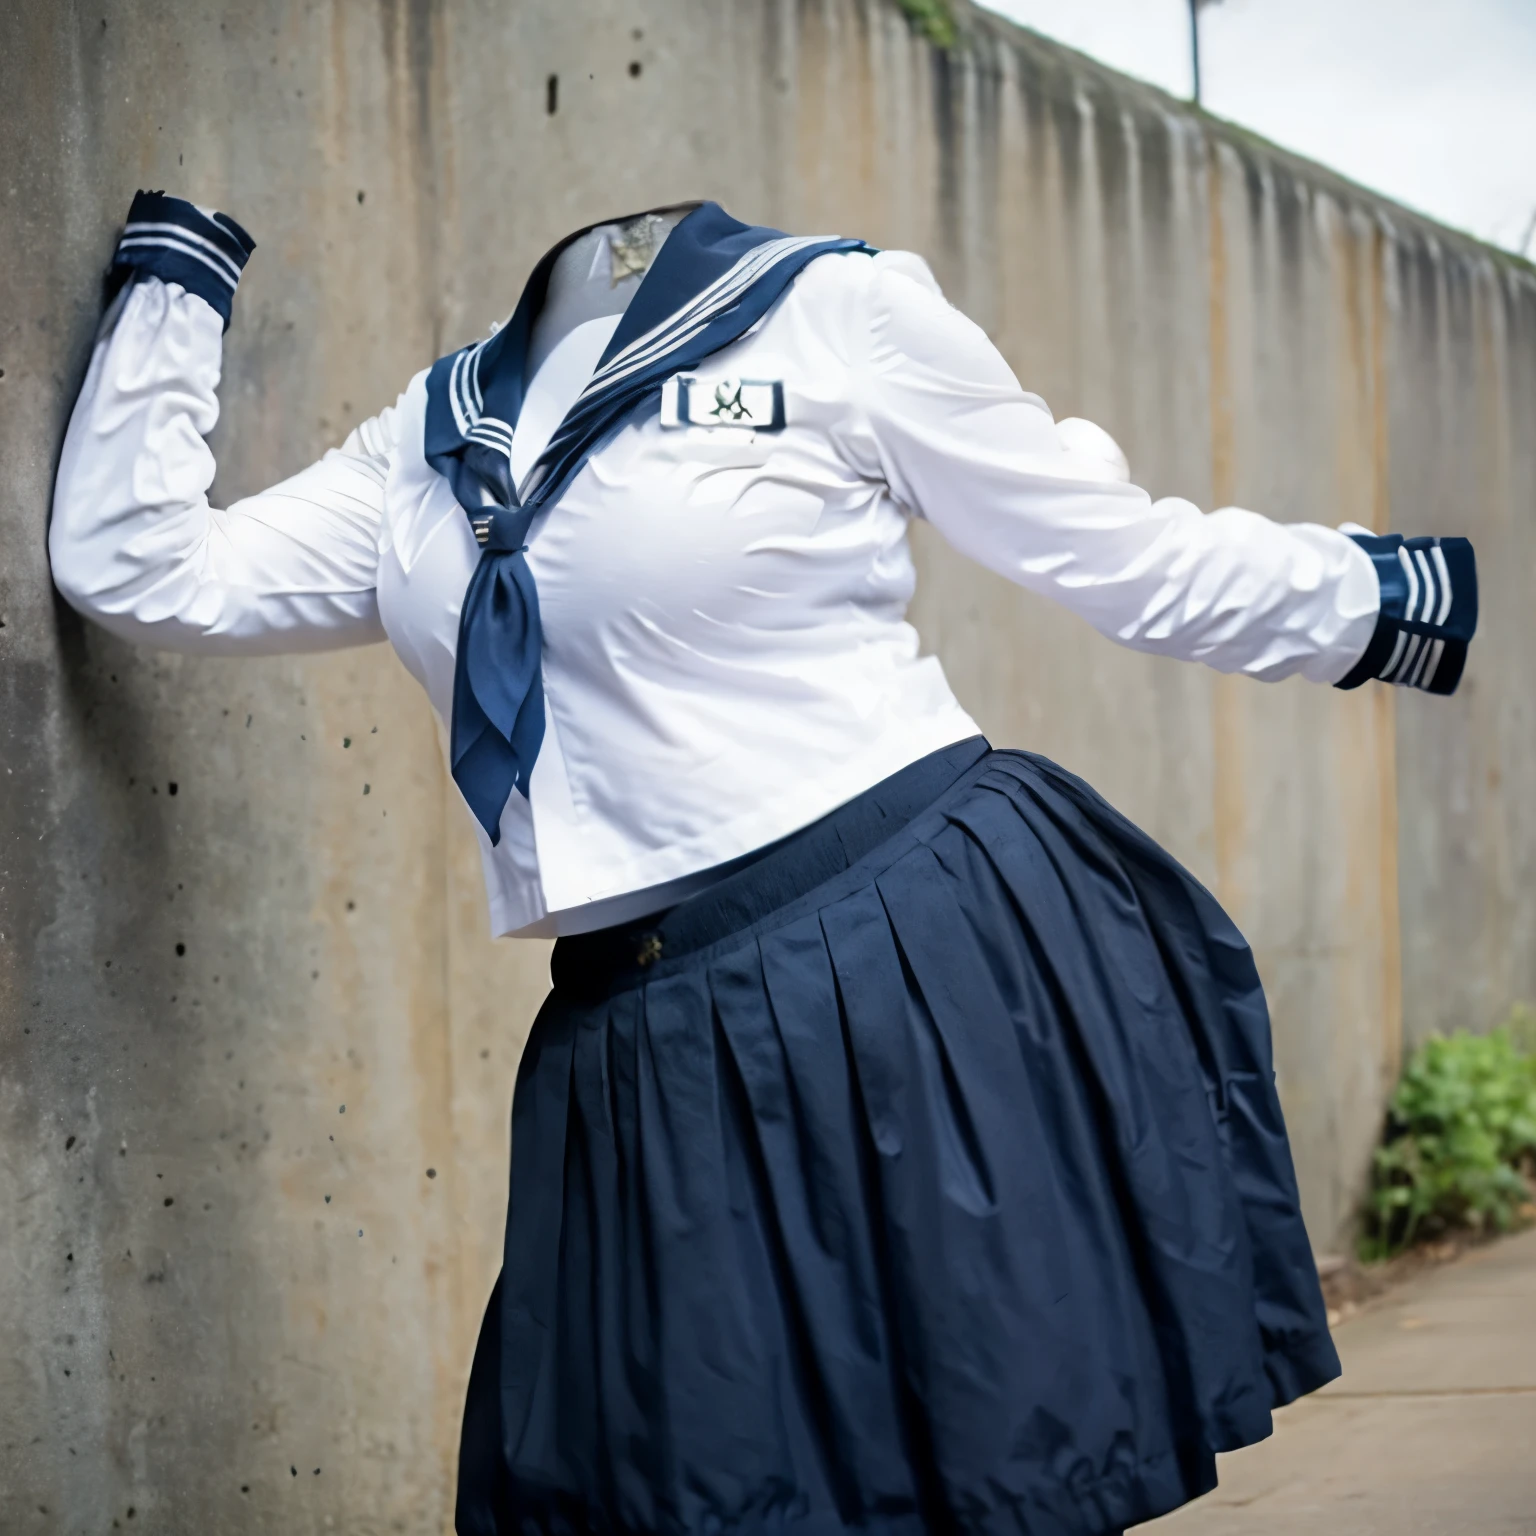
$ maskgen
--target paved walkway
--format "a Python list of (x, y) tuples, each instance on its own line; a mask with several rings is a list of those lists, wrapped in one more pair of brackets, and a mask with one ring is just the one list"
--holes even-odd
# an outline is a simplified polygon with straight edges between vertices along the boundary
[(1220, 1458), (1220, 1488), (1174, 1515), (1137, 1529), (1142, 1536), (1536, 1536), (1536, 1231), (1473, 1252), (1442, 1269), (1416, 1278), (1334, 1331), (1345, 1370), (1341, 1380), (1277, 1414), (1275, 1436), (1258, 1446)]

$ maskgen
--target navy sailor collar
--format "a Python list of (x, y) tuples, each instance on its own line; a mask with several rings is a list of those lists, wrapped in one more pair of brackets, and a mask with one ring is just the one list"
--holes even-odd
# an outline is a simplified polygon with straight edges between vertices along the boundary
[[(769, 268), (805, 247), (867, 249), (860, 241), (788, 236), (777, 230), (743, 224), (712, 202), (696, 203), (666, 237), (623, 314), (586, 390), (553, 438), (529, 481), (542, 489), (559, 446), (569, 447), (567, 426), (589, 413), (595, 399), (684, 345)], [(461, 503), (471, 509), (485, 499), (474, 484), (461, 484), (462, 471), (469, 468), (501, 506), (517, 505), (517, 493), (510, 480), (510, 445), (529, 387), (526, 369), (533, 324), (542, 309), (554, 264), (565, 249), (594, 229), (644, 216), (633, 214), (589, 224), (560, 240), (536, 264), (507, 323), (488, 338), (440, 359), (428, 373), (424, 457), (450, 480)]]
[[(510, 454), (511, 441), (527, 392), (526, 366), (533, 325), (542, 310), (555, 262), (570, 245), (605, 224), (623, 224), (645, 215), (641, 213), (589, 224), (559, 240), (536, 264), (508, 321), (484, 340), (440, 359), (429, 374), (424, 449), (429, 462), (454, 453), (473, 440)], [(647, 283), (662, 258), (659, 250), (620, 321), (620, 332), (640, 300)], [(673, 228), (660, 249), (665, 250), (686, 219)]]

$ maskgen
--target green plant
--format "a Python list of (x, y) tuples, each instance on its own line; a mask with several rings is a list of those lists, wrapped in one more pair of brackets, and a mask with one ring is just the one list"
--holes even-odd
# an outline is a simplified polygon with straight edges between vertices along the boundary
[(949, 0), (896, 0), (897, 5), (917, 31), (938, 47), (945, 50), (953, 49), (958, 39), (958, 30)]
[(1530, 1011), (1517, 1010), (1507, 1025), (1484, 1037), (1463, 1033), (1429, 1040), (1414, 1053), (1391, 1100), (1385, 1142), (1375, 1153), (1374, 1180), (1367, 1208), (1361, 1257), (1377, 1260), (1402, 1250), (1420, 1237), (1457, 1227), (1505, 1230), (1516, 1223), (1532, 1201), (1531, 1175), (1536, 1166), (1536, 1055), (1521, 1046), (1533, 1031)]

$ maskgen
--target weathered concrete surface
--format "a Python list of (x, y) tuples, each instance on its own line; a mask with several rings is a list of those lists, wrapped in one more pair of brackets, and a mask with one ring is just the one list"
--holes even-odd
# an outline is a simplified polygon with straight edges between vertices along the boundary
[(79, 623), (50, 594), (43, 542), (53, 462), (96, 318), (99, 275), (134, 187), (163, 185), (235, 212), (259, 238), (228, 340), (216, 497), (233, 498), (294, 470), (394, 396), (413, 371), (506, 311), (536, 255), (569, 227), (622, 210), (705, 194), (754, 219), (918, 249), (1059, 414), (1093, 415), (1120, 438), (1144, 484), (1288, 516), (1475, 534), (1485, 555), (1485, 635), (1456, 701), (1242, 685), (1120, 652), (921, 536), (920, 628), (995, 741), (1042, 749), (1085, 774), (1215, 886), (1254, 940), (1274, 1004), (1279, 1065), (1312, 1231), (1327, 1247), (1348, 1215), (1401, 1044), (1435, 1025), (1488, 1022), (1513, 996), (1535, 997), (1536, 720), (1527, 677), (1536, 463), (1536, 285), (1530, 272), (998, 22), (965, 13), (963, 46), (941, 56), (878, 0), (579, 0), (511, 8), (492, 0), (104, 0), (93, 6), (0, 0), (0, 675), (5, 780), (0, 813), (0, 1529), (50, 1533), (137, 1527), (165, 1531), (441, 1531), (446, 1523), (460, 1393), (499, 1243), (511, 1072), (543, 984), (544, 947), (489, 945), (471, 842), (443, 774), (427, 707), (386, 650), (249, 664), (138, 654)]
[(1260, 1445), (1219, 1459), (1221, 1484), (1211, 1495), (1171, 1517), (1139, 1528), (1147, 1536), (1287, 1536), (1303, 1530), (1350, 1536), (1529, 1536), (1536, 1523), (1536, 1232), (1470, 1255), (1444, 1271), (1421, 1279), (1335, 1331), (1345, 1372), (1339, 1382), (1277, 1414), (1276, 1435)]

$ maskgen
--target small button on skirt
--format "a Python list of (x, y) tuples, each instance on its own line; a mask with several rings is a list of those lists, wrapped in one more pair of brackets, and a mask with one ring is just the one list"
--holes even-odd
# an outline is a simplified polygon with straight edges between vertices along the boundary
[(1275, 1088), (1266, 1008), (1250, 950), (1211, 895), (1082, 782), (1035, 755), (991, 750), (979, 738), (926, 758), (656, 921), (557, 944), (554, 989), (535, 1023), (517, 1080), (506, 1257), (473, 1361), (461, 1450), (457, 1529), (466, 1536), (548, 1533), (973, 1532), (1017, 1536), (1101, 1536), (1162, 1514), (1215, 1485), (1214, 1455), (1267, 1436), (1273, 1409), (1337, 1375)]

